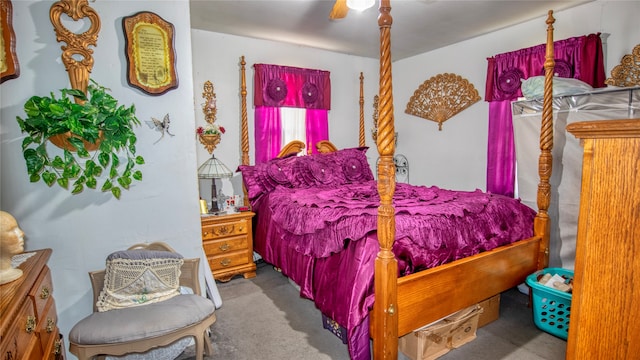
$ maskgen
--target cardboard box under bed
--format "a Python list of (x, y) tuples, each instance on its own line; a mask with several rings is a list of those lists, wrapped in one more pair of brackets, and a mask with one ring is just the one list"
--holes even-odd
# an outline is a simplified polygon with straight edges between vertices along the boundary
[(476, 304), (454, 313), (445, 318), (399, 338), (399, 350), (412, 360), (433, 360), (445, 354), (451, 350), (459, 347), (475, 339), (477, 328), (485, 325), (495, 320), (499, 317), (500, 294)]

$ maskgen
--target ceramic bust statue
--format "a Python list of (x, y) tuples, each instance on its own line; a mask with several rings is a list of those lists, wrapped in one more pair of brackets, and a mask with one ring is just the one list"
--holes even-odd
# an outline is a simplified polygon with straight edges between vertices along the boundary
[(19, 254), (24, 251), (24, 232), (20, 229), (16, 220), (12, 215), (4, 211), (0, 211), (0, 284), (8, 283), (22, 277), (22, 270), (11, 267), (11, 259), (13, 255)]

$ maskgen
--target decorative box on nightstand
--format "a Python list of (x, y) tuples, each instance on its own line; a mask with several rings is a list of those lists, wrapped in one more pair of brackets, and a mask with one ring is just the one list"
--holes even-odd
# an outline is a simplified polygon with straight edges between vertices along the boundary
[(246, 278), (256, 277), (256, 266), (253, 260), (253, 248), (252, 225), (253, 212), (246, 211), (238, 213), (221, 215), (201, 215), (202, 238), (204, 250), (215, 280), (226, 282), (236, 275), (242, 275)]

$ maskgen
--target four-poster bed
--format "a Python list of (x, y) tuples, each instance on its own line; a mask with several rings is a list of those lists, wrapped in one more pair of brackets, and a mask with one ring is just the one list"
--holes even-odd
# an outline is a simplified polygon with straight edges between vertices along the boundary
[[(547, 212), (550, 201), (551, 149), (553, 143), (551, 97), (551, 82), (554, 67), (552, 11), (547, 18), (547, 51), (545, 65), (545, 88), (543, 118), (541, 127), (539, 168), (538, 211), (531, 215), (530, 235), (485, 251), (440, 265), (399, 277), (399, 261), (394, 252), (397, 228), (394, 195), (408, 191), (404, 184), (396, 184), (393, 156), (395, 151), (390, 42), (391, 17), (389, 0), (382, 0), (378, 22), (380, 29), (380, 74), (377, 147), (380, 159), (377, 168), (377, 193), (378, 198), (374, 236), (366, 238), (375, 241), (374, 259), (365, 264), (374, 268), (372, 290), (375, 297), (367, 319), (368, 329), (364, 329), (368, 348), (361, 354), (351, 354), (353, 359), (369, 353), (368, 338), (373, 338), (373, 358), (378, 359), (396, 359), (398, 350), (398, 337), (464, 308), (482, 301), (522, 283), (528, 274), (548, 266), (549, 220)], [(317, 282), (339, 282), (343, 273), (336, 273), (335, 267), (351, 266), (348, 262), (365, 261), (357, 258), (372, 242), (344, 240), (346, 251), (335, 253), (326, 249), (330, 254), (322, 258), (296, 254), (293, 248), (282, 249), (268, 243), (268, 235), (279, 234), (273, 219), (275, 213), (262, 213), (257, 211), (256, 248), (273, 255), (264, 260), (283, 259), (283, 264), (271, 263), (277, 267), (287, 269), (294, 273), (303, 267), (304, 275), (292, 274), (295, 282), (303, 276), (324, 277)], [(245, 205), (250, 201), (268, 203), (267, 197), (251, 191), (262, 185), (248, 179), (258, 167), (250, 165), (246, 100), (245, 57), (241, 59), (242, 157), (243, 178), (250, 194), (245, 197)], [(282, 163), (292, 161), (290, 154), (298, 153), (306, 146), (301, 142), (287, 144), (280, 154)], [(334, 163), (348, 162), (328, 140), (317, 145), (321, 153), (335, 153)], [(304, 284), (300, 293), (306, 296), (314, 296), (317, 304), (328, 299), (312, 284)], [(364, 140), (361, 92), (360, 146)], [(347, 149), (353, 156), (362, 156), (364, 149)], [(287, 199), (283, 193), (275, 190), (280, 200)], [(304, 189), (304, 196), (312, 196), (313, 190)], [(357, 280), (365, 273), (360, 272), (350, 277)], [(272, 227), (261, 230), (262, 225)], [(355, 302), (364, 300), (353, 298)], [(368, 306), (360, 303), (355, 306)]]

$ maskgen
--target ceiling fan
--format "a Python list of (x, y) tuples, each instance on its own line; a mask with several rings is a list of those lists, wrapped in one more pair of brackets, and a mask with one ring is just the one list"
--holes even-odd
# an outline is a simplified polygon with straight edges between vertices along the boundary
[(329, 16), (329, 19), (333, 20), (345, 18), (349, 10), (348, 6), (347, 8), (346, 0), (336, 0), (332, 9)]
[(375, 0), (336, 0), (332, 9), (329, 16), (329, 19), (334, 20), (345, 18), (348, 13), (349, 9), (361, 11), (366, 9), (374, 5)]

